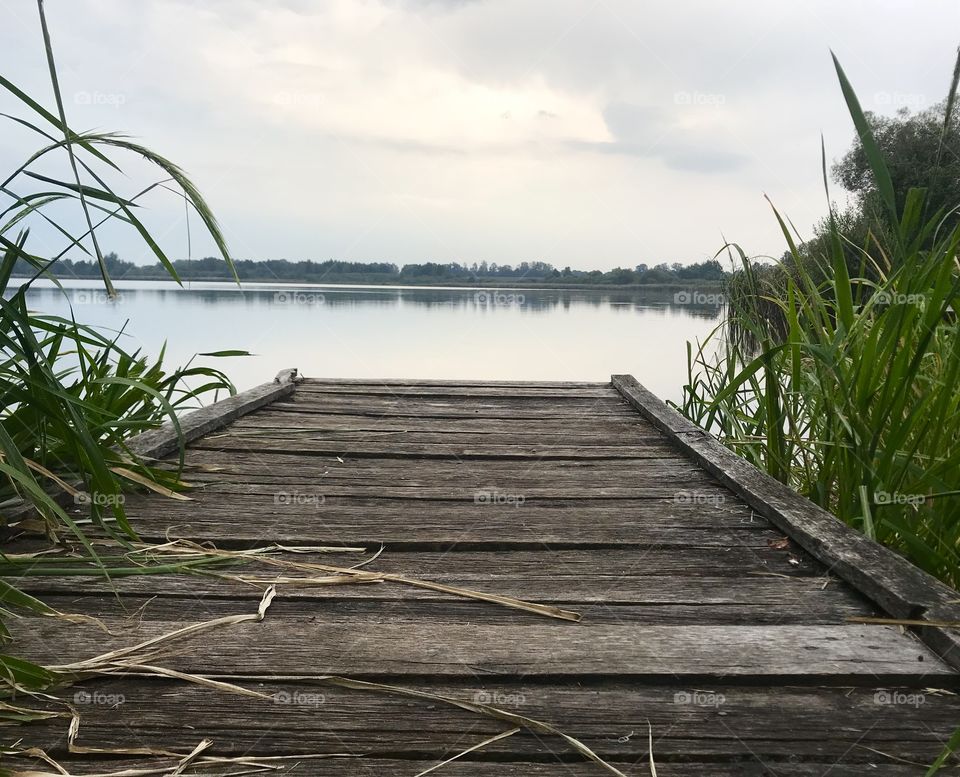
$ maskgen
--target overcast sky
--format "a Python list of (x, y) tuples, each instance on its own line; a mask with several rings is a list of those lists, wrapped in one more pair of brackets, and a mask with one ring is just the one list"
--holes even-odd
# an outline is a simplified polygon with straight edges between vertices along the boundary
[[(495, 262), (544, 261), (587, 269), (707, 259), (729, 238), (753, 254), (780, 254), (784, 248), (764, 193), (804, 231), (825, 211), (820, 168), (821, 131), (831, 159), (842, 155), (854, 136), (828, 52), (836, 51), (866, 108), (890, 114), (902, 105), (920, 109), (944, 97), (960, 35), (960, 4), (956, 0), (672, 2), (531, 0), (46, 0), (69, 122), (77, 129), (121, 130), (185, 167), (218, 214), (234, 255), (240, 258)], [(0, 0), (0, 73), (52, 106), (34, 1)], [(182, 202), (168, 195), (149, 198), (150, 222), (173, 257), (187, 256)], [(0, 172), (18, 163), (37, 146), (29, 132), (7, 125), (0, 134)], [(103, 246), (139, 263), (153, 260), (131, 233), (111, 229)], [(150, 179), (136, 160), (129, 160), (128, 195)], [(193, 257), (213, 252), (193, 228)], [(5, 93), (0, 110), (27, 114)], [(35, 239), (56, 245), (41, 229)]]

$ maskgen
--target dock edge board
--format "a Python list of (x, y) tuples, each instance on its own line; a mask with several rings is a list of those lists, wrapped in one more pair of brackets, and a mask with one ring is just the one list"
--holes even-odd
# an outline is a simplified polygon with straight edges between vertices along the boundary
[[(893, 618), (907, 620), (960, 621), (957, 592), (914, 565), (903, 557), (852, 528), (832, 514), (732, 452), (711, 435), (686, 418), (639, 383), (631, 374), (611, 375), (611, 384), (628, 403), (657, 428), (681, 451), (835, 574), (873, 601)], [(960, 636), (948, 627), (925, 625), (915, 630), (921, 640), (953, 668), (960, 669)]]
[[(131, 437), (125, 444), (130, 451), (140, 457), (150, 459), (162, 458), (178, 451), (181, 447), (211, 432), (222, 428), (233, 421), (262, 407), (292, 394), (301, 379), (296, 368), (281, 370), (272, 381), (228, 397), (188, 413), (178, 420), (180, 431), (169, 421), (161, 426)], [(0, 518), (0, 528), (13, 525), (35, 514), (32, 505), (24, 504), (4, 513)], [(61, 506), (68, 504), (72, 498), (66, 491), (60, 490), (50, 495)], [(75, 483), (75, 487), (82, 489), (84, 485)]]

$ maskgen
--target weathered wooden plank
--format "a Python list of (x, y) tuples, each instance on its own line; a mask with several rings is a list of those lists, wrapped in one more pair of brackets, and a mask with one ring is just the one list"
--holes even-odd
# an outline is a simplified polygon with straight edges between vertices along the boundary
[[(833, 571), (897, 618), (922, 618), (926, 611), (935, 608), (941, 616), (949, 614), (949, 620), (960, 620), (960, 609), (955, 605), (957, 593), (913, 565), (901, 556), (865, 536), (733, 453), (708, 434), (657, 399), (631, 376), (615, 375), (612, 379), (614, 387), (649, 420), (665, 432), (671, 433), (678, 448)], [(929, 627), (923, 630), (924, 639), (955, 667), (960, 668), (957, 636), (944, 629)]]
[[(641, 550), (624, 548), (509, 550), (482, 550), (383, 552), (365, 570), (425, 577), (453, 584), (495, 586), (506, 584), (518, 592), (529, 582), (528, 596), (546, 586), (574, 600), (594, 599), (627, 602), (675, 601), (673, 595), (685, 587), (684, 580), (704, 588), (712, 586), (721, 588), (705, 595), (703, 601), (741, 601), (750, 599), (737, 592), (763, 589), (820, 590), (832, 579), (831, 590), (838, 589), (838, 579), (827, 577), (820, 564), (806, 557), (797, 559), (797, 548), (735, 547), (653, 547)], [(285, 553), (273, 557), (305, 563), (352, 565), (369, 558), (370, 553), (338, 552), (334, 553)], [(166, 577), (156, 586), (163, 587), (178, 581), (188, 588), (204, 580), (193, 576)], [(270, 566), (256, 565), (257, 574), (271, 574)], [(369, 594), (383, 586), (360, 586)], [(15, 544), (4, 552), (18, 552)]]
[(370, 456), (305, 455), (276, 452), (262, 455), (256, 452), (199, 447), (191, 448), (190, 477), (196, 479), (206, 475), (220, 476), (241, 474), (252, 480), (279, 477), (301, 477), (306, 485), (321, 476), (327, 480), (354, 479), (396, 483), (409, 478), (434, 486), (447, 484), (467, 486), (483, 481), (543, 487), (551, 483), (567, 485), (618, 485), (637, 486), (651, 483), (657, 485), (700, 485), (718, 487), (715, 480), (696, 465), (683, 459), (661, 458), (615, 461), (563, 458), (521, 463), (505, 460), (460, 461), (452, 456), (437, 461), (419, 456), (413, 460), (381, 454)]
[[(625, 594), (613, 590), (603, 601), (585, 601), (563, 591), (551, 598), (531, 585), (510, 587), (502, 581), (471, 586), (475, 590), (518, 596), (559, 606), (582, 615), (581, 625), (588, 630), (598, 625), (643, 624), (674, 625), (841, 625), (851, 618), (874, 617), (878, 612), (858, 594), (833, 583), (825, 587), (802, 581), (771, 587), (754, 580), (727, 590), (729, 578), (700, 578), (689, 580), (650, 578), (652, 584), (640, 603), (624, 603)], [(174, 618), (188, 609), (194, 619), (217, 617), (242, 610), (257, 587), (210, 577), (145, 576), (120, 578), (111, 584), (84, 578), (30, 578), (20, 588), (39, 597), (62, 612), (104, 615)], [(280, 585), (281, 598), (273, 603), (277, 615), (299, 616), (319, 608), (327, 617), (372, 622), (416, 620), (424, 625), (462, 622), (520, 626), (530, 621), (531, 616), (520, 611), (394, 584), (329, 587)], [(427, 573), (420, 573), (425, 579), (435, 579)], [(726, 598), (716, 592), (729, 590)]]
[(390, 496), (393, 492), (408, 497), (418, 492), (422, 498), (474, 499), (477, 494), (493, 492), (549, 498), (664, 498), (679, 501), (687, 498), (705, 500), (723, 497), (724, 492), (701, 472), (693, 468), (688, 472), (665, 472), (656, 470), (636, 474), (626, 486), (617, 478), (604, 477), (591, 481), (583, 474), (569, 473), (552, 480), (546, 477), (531, 478), (527, 481), (517, 473), (495, 476), (469, 466), (474, 460), (464, 460), (464, 477), (440, 476), (435, 479), (414, 473), (391, 484), (387, 469), (380, 478), (359, 476), (341, 476), (326, 469), (327, 460), (318, 457), (316, 466), (291, 468), (287, 471), (270, 467), (270, 456), (259, 457), (264, 465), (261, 471), (230, 469), (211, 471), (196, 470), (189, 473), (189, 484), (243, 484), (276, 490), (304, 486), (303, 490), (330, 494), (359, 494), (368, 491), (370, 496)]
[[(916, 767), (899, 764), (853, 761), (849, 764), (822, 761), (800, 763), (771, 758), (765, 761), (738, 762), (734, 764), (685, 759), (679, 763), (661, 762), (656, 765), (659, 777), (686, 777), (692, 774), (708, 774), (714, 777), (768, 777), (772, 774), (782, 777), (861, 777), (865, 768), (872, 777), (916, 777)], [(463, 741), (458, 751), (456, 747), (433, 760), (397, 759), (345, 755), (314, 761), (305, 758), (293, 759), (286, 764), (272, 764), (279, 774), (307, 774), (312, 767), (325, 777), (355, 777), (359, 774), (392, 777), (412, 777), (469, 747)], [(566, 777), (597, 777), (598, 766), (593, 763), (562, 761), (555, 756), (541, 762), (519, 759), (511, 762), (474, 760), (483, 754), (478, 754), (442, 766), (444, 777), (556, 777), (559, 768)], [(133, 761), (112, 759), (95, 760), (91, 757), (68, 756), (59, 758), (59, 762), (77, 777), (104, 777), (108, 767), (127, 774), (160, 766), (171, 770), (179, 764), (175, 758)], [(232, 777), (238, 773), (238, 765), (205, 765), (185, 768), (183, 776)], [(38, 764), (22, 759), (9, 759), (10, 769), (25, 771)], [(633, 764), (616, 764), (632, 775)]]
[[(823, 583), (823, 568), (809, 558), (797, 559), (798, 548), (782, 547), (747, 548), (738, 545), (721, 549), (696, 547), (666, 549), (657, 547), (640, 550), (624, 548), (553, 550), (482, 551), (383, 553), (370, 569), (398, 573), (430, 575), (433, 579), (452, 580), (474, 583), (513, 579), (519, 587), (526, 580), (535, 586), (554, 581), (576, 599), (583, 595), (609, 594), (612, 600), (625, 593), (637, 578), (635, 593), (643, 602), (652, 582), (646, 578), (678, 576), (687, 579), (702, 577), (729, 578), (724, 585), (734, 588), (745, 583), (744, 575), (768, 573), (776, 576), (766, 579), (770, 588), (789, 583), (791, 578), (814, 576)], [(674, 585), (666, 579), (659, 582), (665, 588)]]
[(272, 383), (266, 383), (187, 414), (178, 419), (180, 435), (172, 424), (168, 423), (157, 429), (137, 435), (126, 442), (126, 447), (136, 455), (146, 458), (162, 458), (171, 454), (178, 449), (182, 441), (188, 443), (225, 426), (234, 420), (281, 399), (290, 397), (296, 388), (297, 369), (280, 371)]
[(534, 440), (510, 443), (494, 443), (475, 440), (451, 441), (416, 441), (393, 437), (386, 439), (366, 435), (365, 439), (338, 441), (322, 437), (290, 436), (284, 439), (245, 436), (217, 435), (192, 442), (191, 448), (201, 450), (295, 454), (302, 458), (313, 456), (333, 456), (413, 458), (423, 460), (448, 459), (500, 459), (523, 460), (582, 459), (661, 459), (668, 462), (675, 462), (675, 453), (656, 445), (652, 446), (587, 444), (565, 445)]
[[(290, 401), (278, 401), (271, 407), (276, 413), (289, 412), (299, 414), (342, 415), (360, 415), (368, 417), (419, 418), (465, 418), (503, 420), (570, 419), (571, 413), (549, 402), (538, 405), (535, 401), (516, 402), (499, 405), (459, 402), (442, 403), (384, 402), (377, 406), (364, 402), (348, 401), (331, 402), (296, 401), (298, 395), (294, 394)], [(575, 416), (582, 420), (611, 420), (630, 417), (629, 407), (604, 400), (588, 400), (590, 406), (577, 409)]]
[[(143, 538), (161, 540), (168, 536), (212, 542), (225, 547), (266, 543), (377, 546), (382, 543), (391, 548), (417, 546), (442, 548), (495, 547), (558, 547), (590, 545), (669, 548), (696, 547), (720, 548), (739, 547), (763, 549), (784, 539), (781, 533), (765, 528), (761, 518), (751, 521), (748, 513), (732, 513), (713, 519), (708, 515), (665, 508), (661, 516), (649, 512), (585, 507), (583, 511), (546, 507), (528, 501), (521, 509), (497, 505), (487, 506), (480, 512), (470, 499), (461, 503), (425, 499), (355, 500), (390, 505), (382, 507), (344, 507), (337, 502), (353, 501), (350, 497), (321, 495), (325, 501), (316, 507), (306, 502), (310, 495), (298, 490), (255, 493), (251, 487), (229, 491), (212, 488), (193, 492), (198, 504), (169, 503), (162, 514), (131, 501), (126, 505), (132, 524)], [(288, 500), (290, 504), (277, 505), (275, 500)], [(255, 506), (249, 503), (254, 499), (263, 500)], [(627, 500), (608, 500), (614, 504)]]
[[(401, 622), (358, 622), (350, 618), (339, 620), (317, 611), (307, 616), (277, 616), (264, 623), (240, 623), (190, 642), (190, 648), (166, 659), (166, 665), (187, 672), (284, 676), (290, 674), (351, 674), (357, 676), (474, 676), (478, 674), (527, 677), (613, 677), (640, 676), (830, 678), (834, 681), (875, 680), (911, 683), (956, 682), (959, 676), (921, 643), (889, 626), (830, 625), (740, 626), (672, 626), (637, 624), (596, 625), (589, 628), (531, 617), (531, 623), (519, 625)], [(10, 624), (21, 657), (46, 663), (83, 659), (171, 632), (183, 626), (182, 620), (153, 619), (133, 624), (127, 620), (103, 619), (114, 636), (105, 637), (100, 628), (25, 617)]]
[(573, 436), (599, 436), (607, 438), (664, 441), (665, 435), (656, 429), (638, 414), (631, 418), (606, 419), (590, 417), (523, 419), (469, 418), (375, 417), (345, 414), (299, 413), (288, 411), (274, 411), (268, 407), (232, 423), (230, 429), (238, 432), (268, 429), (282, 432), (292, 429), (319, 433), (336, 431), (359, 433), (367, 431), (384, 433), (395, 432), (417, 432), (439, 434), (467, 434), (521, 436), (558, 435), (567, 432)]
[(597, 389), (610, 389), (613, 385), (608, 381), (563, 381), (471, 380), (443, 379), (358, 378), (330, 378), (302, 377), (302, 385), (306, 387), (352, 387), (375, 386), (421, 387), (455, 388), (460, 387), (471, 388), (483, 388), (488, 387), (498, 390), (509, 388), (552, 389), (576, 389), (580, 388)]
[(617, 398), (617, 393), (610, 384), (595, 386), (544, 387), (540, 386), (493, 386), (487, 385), (457, 386), (400, 385), (393, 383), (378, 384), (374, 383), (348, 385), (339, 383), (323, 384), (304, 382), (298, 392), (301, 396), (334, 397), (385, 397), (450, 398), (475, 398), (490, 397), (516, 399), (549, 398), (562, 402), (570, 400), (600, 398)]
[[(484, 702), (551, 724), (584, 742), (600, 755), (622, 764), (628, 775), (643, 774), (648, 747), (647, 723), (652, 729), (658, 772), (674, 761), (677, 768), (690, 768), (685, 759), (705, 757), (738, 770), (754, 758), (776, 774), (815, 774), (809, 771), (782, 771), (782, 767), (847, 763), (856, 775), (877, 773), (868, 765), (891, 762), (879, 753), (920, 763), (932, 762), (955, 727), (960, 705), (955, 697), (915, 687), (885, 688), (762, 688), (731, 683), (696, 685), (678, 681), (649, 686), (621, 682), (594, 686), (565, 686), (504, 683), (482, 675), (456, 684), (423, 682), (399, 684), (451, 698)], [(334, 687), (304, 680), (251, 682), (233, 679), (266, 695), (266, 699), (246, 698), (162, 680), (108, 679), (83, 683), (68, 694), (82, 718), (78, 745), (112, 747), (129, 744), (190, 750), (206, 735), (214, 740), (213, 754), (356, 753), (372, 756), (423, 758), (425, 753), (450, 756), (508, 727), (439, 702)], [(569, 759), (572, 751), (556, 738), (517, 735), (484, 748), (483, 757), (498, 760), (547, 760), (557, 775), (557, 757)], [(67, 720), (31, 725), (27, 742), (62, 754)], [(677, 771), (678, 775), (727, 773), (708, 771)], [(326, 775), (325, 761), (310, 765)], [(734, 770), (731, 774), (772, 774)], [(366, 772), (354, 761), (355, 774)], [(124, 702), (113, 707), (108, 702), (122, 698)], [(818, 775), (835, 773), (832, 766)], [(601, 774), (594, 764), (589, 774)], [(411, 777), (415, 769), (399, 773)]]
[[(955, 628), (923, 625), (915, 628), (924, 643), (933, 647), (939, 655), (956, 668), (960, 668), (960, 632)], [(935, 622), (956, 624), (960, 619), (958, 612), (958, 598), (946, 604), (929, 606), (924, 609), (923, 619)]]
[[(627, 540), (622, 539), (626, 528), (618, 523), (590, 526), (581, 526), (560, 521), (519, 521), (509, 516), (501, 515), (483, 519), (482, 525), (466, 526), (454, 519), (438, 523), (419, 517), (404, 524), (381, 523), (376, 516), (370, 516), (363, 523), (337, 516), (324, 515), (311, 521), (293, 521), (282, 515), (275, 515), (273, 521), (261, 519), (239, 528), (234, 521), (242, 516), (204, 519), (197, 517), (171, 515), (168, 521), (136, 516), (133, 524), (142, 538), (159, 540), (169, 535), (178, 538), (211, 541), (224, 547), (261, 545), (267, 542), (377, 547), (384, 545), (391, 549), (419, 548), (454, 549), (569, 547), (593, 546), (646, 548), (650, 547), (679, 548), (695, 546), (721, 548), (736, 546), (760, 549), (782, 540), (782, 535), (773, 531), (742, 531), (727, 529), (701, 529), (671, 526), (645, 527), (633, 531)], [(420, 511), (423, 502), (412, 502), (413, 510)]]
[(514, 479), (527, 478), (532, 484), (563, 477), (588, 479), (594, 481), (601, 478), (614, 483), (632, 479), (641, 473), (654, 472), (665, 475), (697, 475), (699, 480), (709, 483), (718, 483), (693, 462), (678, 456), (638, 461), (598, 461), (571, 459), (550, 460), (539, 463), (518, 464), (511, 461), (490, 461), (462, 463), (456, 460), (437, 461), (433, 460), (411, 461), (386, 455), (379, 457), (318, 457), (309, 455), (274, 453), (268, 456), (259, 456), (255, 452), (223, 451), (192, 446), (190, 461), (186, 463), (192, 474), (227, 471), (242, 472), (280, 472), (301, 471), (313, 476), (318, 470), (345, 477), (357, 475), (391, 479), (402, 473), (429, 473), (438, 477), (460, 478), (466, 473), (477, 473), (497, 477), (512, 475)]
[(320, 429), (296, 425), (285, 427), (232, 427), (203, 439), (208, 440), (226, 438), (237, 440), (280, 440), (295, 443), (314, 441), (383, 441), (409, 444), (413, 442), (468, 445), (477, 444), (558, 446), (591, 445), (661, 449), (676, 457), (676, 452), (660, 435), (653, 435), (639, 427), (632, 428), (621, 426), (602, 431), (587, 425), (571, 433), (558, 425), (553, 431), (542, 430), (518, 432), (514, 429), (493, 433), (487, 431), (457, 432), (446, 429), (423, 430), (402, 428), (390, 429), (377, 428), (378, 421), (365, 428)]
[[(643, 498), (589, 498), (576, 489), (577, 498), (548, 498), (529, 495), (523, 503), (496, 498), (479, 499), (470, 491), (461, 499), (426, 498), (420, 489), (392, 489), (403, 493), (393, 498), (367, 497), (332, 493), (334, 489), (307, 487), (284, 489), (271, 485), (230, 486), (211, 483), (189, 491), (191, 502), (164, 501), (160, 512), (155, 498), (141, 493), (126, 496), (126, 509), (151, 525), (161, 522), (180, 524), (184, 520), (203, 525), (210, 519), (217, 523), (233, 516), (235, 528), (241, 532), (248, 524), (278, 526), (284, 521), (296, 523), (301, 530), (318, 521), (352, 522), (358, 526), (400, 527), (427, 524), (465, 527), (480, 522), (503, 529), (512, 521), (521, 526), (542, 526), (546, 531), (567, 526), (569, 536), (591, 531), (591, 524), (620, 530), (620, 540), (625, 546), (636, 545), (635, 537), (641, 533), (654, 537), (662, 530), (666, 541), (670, 530), (691, 531), (689, 545), (703, 544), (712, 530), (732, 540), (729, 529), (770, 529), (769, 522), (738, 501), (695, 502), (692, 497), (674, 498), (673, 492), (666, 496)], [(236, 536), (227, 531), (223, 537)]]
[(618, 462), (630, 465), (627, 473), (601, 466), (606, 460), (540, 460), (517, 462), (499, 459), (445, 459), (422, 461), (373, 457), (300, 456), (281, 453), (263, 454), (239, 451), (209, 451), (197, 448), (193, 452), (189, 468), (184, 473), (189, 483), (237, 481), (251, 483), (296, 481), (305, 486), (352, 484), (373, 486), (478, 489), (528, 488), (545, 491), (583, 487), (585, 498), (591, 489), (608, 487), (621, 490), (652, 489), (664, 492), (676, 502), (690, 501), (706, 507), (733, 497), (699, 468), (687, 462), (664, 459), (645, 459)]
[(398, 395), (363, 395), (322, 393), (306, 391), (296, 392), (283, 400), (282, 406), (319, 409), (327, 407), (356, 408), (364, 412), (404, 410), (409, 413), (418, 410), (472, 410), (491, 411), (532, 410), (539, 409), (569, 416), (581, 413), (596, 413), (611, 412), (621, 416), (630, 416), (630, 407), (615, 390), (598, 397), (571, 397), (561, 403), (553, 396), (516, 397), (496, 395), (472, 397), (468, 396), (425, 397)]
[[(751, 548), (706, 548), (666, 549), (654, 548), (639, 552), (608, 550), (527, 551), (385, 552), (366, 571), (397, 574), (479, 591), (541, 601), (618, 606), (632, 604), (655, 605), (694, 605), (702, 607), (747, 604), (770, 608), (773, 623), (802, 618), (809, 610), (824, 607), (825, 611), (864, 615), (875, 614), (862, 598), (809, 564), (792, 565), (789, 551)], [(101, 581), (96, 579), (44, 576), (24, 579), (20, 587), (35, 593), (67, 595), (73, 592), (86, 595), (114, 591), (178, 597), (248, 598), (257, 587), (225, 578), (164, 575)], [(440, 592), (387, 583), (372, 585), (314, 586), (282, 583), (282, 596), (304, 600), (363, 599), (374, 601), (437, 602), (464, 601)], [(260, 589), (279, 576), (304, 576), (310, 573), (251, 563), (229, 571), (261, 581)], [(349, 567), (368, 558), (369, 554), (286, 555), (287, 560)], [(179, 602), (169, 611), (161, 598), (150, 611), (169, 617), (180, 612)], [(445, 611), (440, 608), (435, 616), (442, 619)], [(84, 612), (95, 606), (87, 601)]]
[[(292, 498), (299, 499), (345, 497), (425, 501), (454, 500), (488, 506), (486, 494), (496, 492), (512, 509), (521, 510), (538, 500), (653, 500), (661, 502), (679, 499), (678, 494), (696, 494), (697, 498), (708, 499), (712, 493), (723, 494), (720, 488), (695, 481), (676, 481), (674, 485), (663, 487), (641, 484), (635, 487), (608, 486), (601, 484), (589, 485), (523, 486), (522, 494), (516, 489), (503, 483), (491, 484), (489, 479), (479, 479), (473, 484), (456, 484), (426, 487), (421, 485), (382, 486), (374, 482), (312, 482), (305, 487), (303, 475), (282, 476), (278, 475), (253, 477), (245, 473), (236, 474), (192, 473), (190, 483), (211, 493), (239, 495), (256, 494), (269, 496), (279, 505)], [(520, 496), (524, 499), (522, 506), (517, 506)]]
[[(314, 517), (318, 507), (324, 507), (326, 517), (341, 516), (363, 522), (372, 519), (384, 525), (414, 522), (424, 513), (437, 522), (490, 520), (499, 515), (508, 518), (541, 519), (550, 524), (554, 520), (570, 522), (575, 529), (589, 530), (589, 523), (595, 521), (620, 523), (623, 528), (623, 542), (629, 545), (632, 531), (673, 527), (693, 529), (758, 528), (772, 526), (768, 521), (744, 504), (715, 487), (679, 492), (669, 489), (645, 489), (640, 496), (617, 497), (603, 493), (589, 494), (578, 488), (537, 488), (527, 491), (524, 503), (499, 499), (478, 499), (472, 490), (461, 489), (463, 493), (445, 496), (433, 496), (424, 489), (414, 488), (381, 489), (396, 492), (395, 496), (363, 496), (349, 493), (349, 489), (336, 486), (320, 488), (312, 484), (284, 490), (272, 484), (201, 483), (189, 491), (190, 502), (161, 501), (162, 511), (152, 510), (153, 515), (144, 515), (148, 520), (163, 519), (167, 515), (203, 520), (204, 515), (219, 509), (235, 510), (245, 521), (258, 515), (280, 515)], [(146, 513), (159, 503), (149, 494), (126, 495), (126, 506)], [(315, 501), (306, 497), (312, 494), (325, 497)], [(410, 500), (418, 502), (415, 511), (411, 510)], [(191, 483), (198, 473), (190, 473)], [(614, 490), (601, 487), (601, 493)]]

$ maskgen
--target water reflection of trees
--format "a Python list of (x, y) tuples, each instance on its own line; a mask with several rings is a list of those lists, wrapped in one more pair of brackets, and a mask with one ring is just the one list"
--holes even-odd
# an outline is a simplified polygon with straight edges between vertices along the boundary
[[(625, 314), (658, 311), (684, 314), (692, 318), (709, 320), (719, 318), (723, 305), (691, 302), (677, 303), (674, 290), (650, 289), (604, 291), (584, 289), (512, 289), (386, 288), (354, 288), (287, 285), (281, 288), (234, 287), (225, 283), (223, 288), (120, 288), (117, 305), (144, 303), (199, 304), (206, 306), (255, 308), (274, 307), (322, 306), (339, 309), (350, 308), (390, 308), (397, 307), (458, 309), (472, 311), (481, 310), (495, 313), (512, 310), (533, 314), (561, 311), (568, 312), (579, 307), (608, 308)], [(78, 288), (33, 288), (30, 293), (31, 298), (40, 308), (48, 303), (83, 302), (89, 290)]]

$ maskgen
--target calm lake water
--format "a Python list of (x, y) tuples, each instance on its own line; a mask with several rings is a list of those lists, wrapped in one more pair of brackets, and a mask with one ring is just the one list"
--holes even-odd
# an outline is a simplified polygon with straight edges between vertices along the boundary
[(709, 295), (693, 291), (676, 301), (674, 291), (608, 291), (331, 286), (267, 284), (194, 283), (183, 290), (168, 282), (117, 282), (120, 298), (111, 302), (95, 282), (64, 281), (64, 292), (49, 285), (35, 287), (28, 297), (31, 308), (51, 314), (68, 314), (71, 304), (78, 321), (116, 331), (127, 324), (121, 341), (128, 350), (140, 348), (154, 356), (168, 342), (167, 366), (184, 363), (196, 353), (232, 349), (248, 349), (254, 356), (198, 360), (224, 368), (241, 390), (271, 379), (281, 369), (294, 366), (309, 377), (606, 381), (612, 373), (630, 372), (660, 397), (678, 400), (686, 377), (686, 341), (704, 337), (716, 324), (721, 311)]

